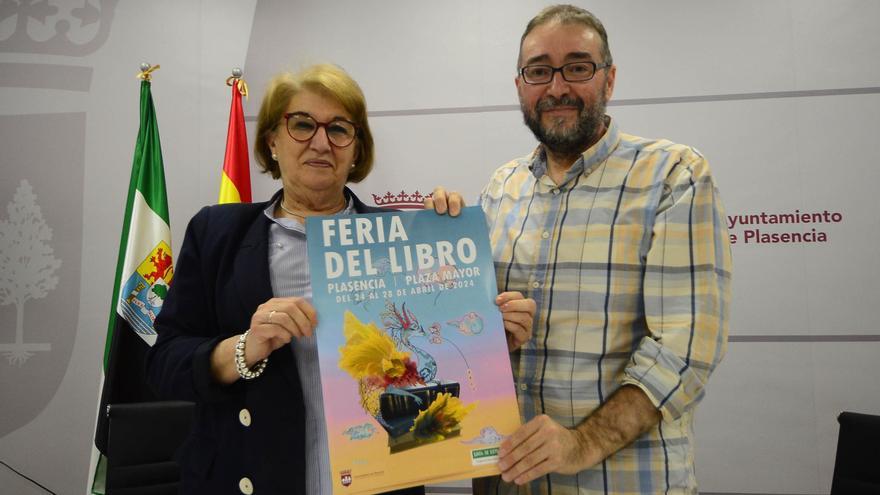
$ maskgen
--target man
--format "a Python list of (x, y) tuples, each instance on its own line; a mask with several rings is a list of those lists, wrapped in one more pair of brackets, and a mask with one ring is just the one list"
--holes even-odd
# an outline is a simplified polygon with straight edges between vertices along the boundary
[[(649, 140), (622, 133), (604, 112), (613, 92), (616, 74), (604, 26), (590, 12), (564, 4), (545, 9), (529, 23), (521, 40), (516, 84), (525, 122), (541, 143), (532, 154), (499, 167), (482, 193), (480, 203), (487, 217), (500, 291), (517, 290), (536, 300), (538, 308), (531, 338), (511, 356), (525, 424), (502, 443), (500, 453), (501, 478), (476, 480), (477, 493), (615, 493), (696, 493), (692, 442), (694, 407), (703, 398), (706, 382), (726, 351), (731, 261), (725, 218), (706, 160), (694, 149), (662, 140)], [(426, 206), (455, 215), (462, 204), (460, 196), (438, 188)]]

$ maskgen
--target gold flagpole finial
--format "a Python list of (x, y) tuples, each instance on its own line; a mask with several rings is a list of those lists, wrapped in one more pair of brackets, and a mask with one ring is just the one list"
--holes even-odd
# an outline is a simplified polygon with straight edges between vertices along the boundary
[(231, 86), (235, 84), (241, 95), (248, 99), (248, 87), (246, 83), (242, 77), (242, 70), (237, 67), (232, 69), (232, 74), (226, 81), (227, 86)]
[(140, 66), (140, 72), (136, 77), (145, 81), (151, 81), (152, 72), (159, 69), (160, 65), (151, 66), (150, 64), (146, 63), (142, 63)]

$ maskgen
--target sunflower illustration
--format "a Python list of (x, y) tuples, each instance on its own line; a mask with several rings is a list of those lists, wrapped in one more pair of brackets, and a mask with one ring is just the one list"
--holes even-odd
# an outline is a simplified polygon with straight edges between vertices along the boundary
[(417, 440), (423, 443), (439, 441), (458, 433), (462, 421), (466, 415), (476, 407), (476, 402), (465, 406), (461, 400), (449, 393), (440, 393), (427, 409), (419, 412), (410, 431)]

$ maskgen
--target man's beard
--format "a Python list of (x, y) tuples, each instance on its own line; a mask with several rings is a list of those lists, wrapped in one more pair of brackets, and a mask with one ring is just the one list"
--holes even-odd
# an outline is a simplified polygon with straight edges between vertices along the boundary
[[(591, 144), (598, 131), (604, 124), (606, 105), (605, 91), (603, 87), (602, 95), (590, 106), (586, 108), (582, 99), (567, 95), (557, 99), (551, 96), (547, 96), (538, 101), (534, 111), (527, 109), (521, 100), (521, 107), (525, 123), (530, 129), (538, 140), (551, 152), (563, 155), (577, 155), (586, 150)], [(578, 112), (577, 119), (573, 126), (565, 126), (559, 122), (553, 122), (546, 126), (542, 124), (542, 112), (560, 106), (576, 107)]]

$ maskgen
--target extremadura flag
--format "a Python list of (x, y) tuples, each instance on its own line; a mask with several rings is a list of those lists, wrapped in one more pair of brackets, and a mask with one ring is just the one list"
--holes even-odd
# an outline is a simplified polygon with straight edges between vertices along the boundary
[[(108, 404), (152, 401), (157, 399), (144, 380), (144, 356), (156, 337), (153, 323), (162, 306), (173, 276), (170, 227), (161, 147), (155, 111), (151, 94), (151, 83), (147, 74), (140, 86), (140, 126), (135, 147), (131, 176), (126, 202), (103, 361), (104, 379), (94, 445), (106, 456), (108, 425), (106, 412)], [(100, 465), (94, 482), (100, 484), (101, 471)]]

